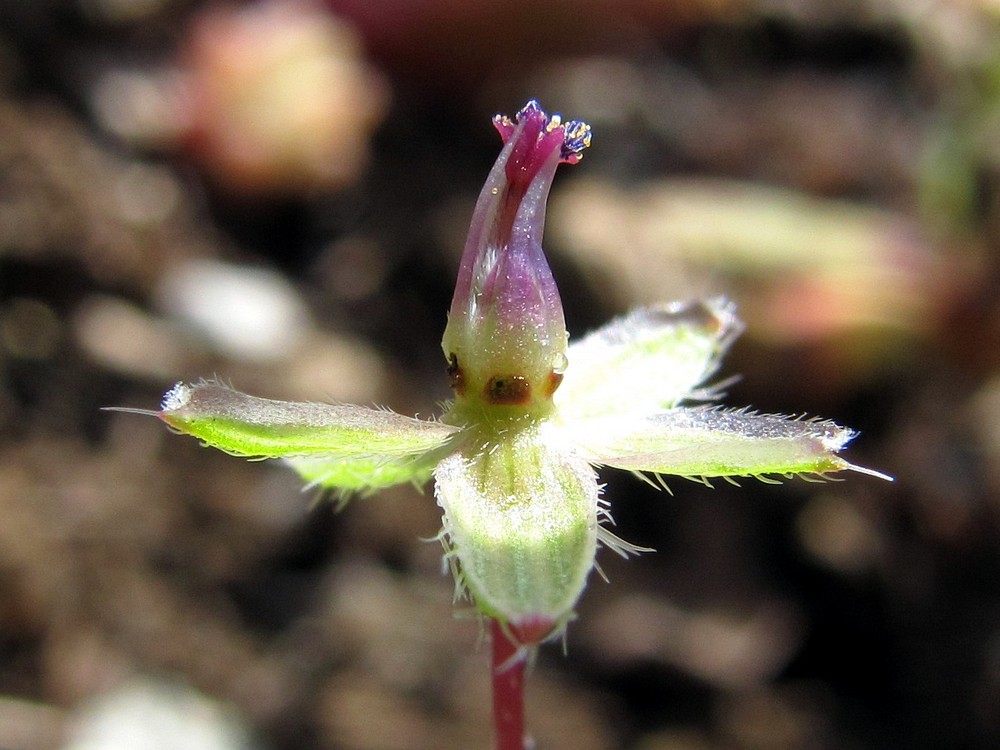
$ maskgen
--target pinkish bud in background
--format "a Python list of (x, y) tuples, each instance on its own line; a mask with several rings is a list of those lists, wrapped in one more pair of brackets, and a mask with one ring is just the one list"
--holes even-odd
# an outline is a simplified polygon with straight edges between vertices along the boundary
[(320, 7), (307, 2), (269, 0), (245, 6), (211, 5), (196, 19), (187, 39), (181, 62), (181, 129), (184, 141), (196, 160), (224, 187), (240, 193), (291, 193), (317, 188), (338, 188), (355, 180), (367, 162), (369, 134), (381, 119), (389, 97), (386, 82), (362, 60), (359, 41), (351, 26)]

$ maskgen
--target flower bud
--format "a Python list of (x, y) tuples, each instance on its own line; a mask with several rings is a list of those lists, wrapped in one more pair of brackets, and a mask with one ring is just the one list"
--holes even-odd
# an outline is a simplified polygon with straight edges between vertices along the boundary
[(574, 121), (563, 123), (557, 114), (550, 118), (532, 100), (512, 119), (499, 115), (493, 120), (505, 144), (479, 196), (463, 254), (456, 289), (442, 343), (459, 409), (469, 405), (532, 408), (551, 405), (551, 397), (561, 379), (566, 360), (567, 336), (560, 297), (541, 246), (546, 202), (555, 171), (560, 162), (576, 163), (591, 140), (589, 125)]

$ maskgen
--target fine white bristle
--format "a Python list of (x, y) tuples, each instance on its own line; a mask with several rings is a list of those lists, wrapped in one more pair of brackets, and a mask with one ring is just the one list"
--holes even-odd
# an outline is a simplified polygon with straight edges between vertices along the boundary
[(162, 411), (172, 411), (181, 408), (188, 402), (191, 392), (191, 388), (182, 382), (177, 382), (164, 396), (161, 405)]

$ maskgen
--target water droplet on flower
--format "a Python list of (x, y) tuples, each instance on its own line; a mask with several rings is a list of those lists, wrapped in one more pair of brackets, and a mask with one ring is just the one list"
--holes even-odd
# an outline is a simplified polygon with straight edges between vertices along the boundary
[(564, 374), (569, 363), (567, 356), (562, 352), (557, 352), (553, 357), (551, 366), (554, 373), (560, 375)]

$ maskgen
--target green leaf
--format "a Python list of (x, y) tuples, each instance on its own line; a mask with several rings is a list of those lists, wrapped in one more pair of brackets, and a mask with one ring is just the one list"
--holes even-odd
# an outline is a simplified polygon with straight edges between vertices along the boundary
[(728, 410), (715, 407), (676, 408), (640, 419), (600, 418), (573, 424), (573, 435), (593, 462), (634, 471), (697, 477), (718, 477), (808, 474), (820, 475), (850, 469), (889, 480), (884, 474), (852, 465), (836, 455), (856, 433), (832, 422), (759, 414), (746, 410)]
[(686, 398), (706, 398), (709, 393), (695, 391), (717, 369), (721, 356), (743, 328), (731, 303), (721, 298), (704, 301), (666, 304), (639, 309), (616, 319), (570, 346), (564, 379), (554, 398), (562, 414), (568, 419), (616, 414), (647, 414), (675, 406)]
[(265, 458), (285, 458), (306, 480), (321, 486), (353, 490), (375, 489), (406, 481), (421, 482), (429, 476), (433, 453), (445, 444), (458, 429), (442, 423), (409, 418), (388, 411), (349, 405), (277, 401), (250, 396), (215, 382), (202, 382), (194, 385), (177, 384), (165, 397), (159, 416), (174, 429), (198, 438), (208, 445), (236, 455)]

